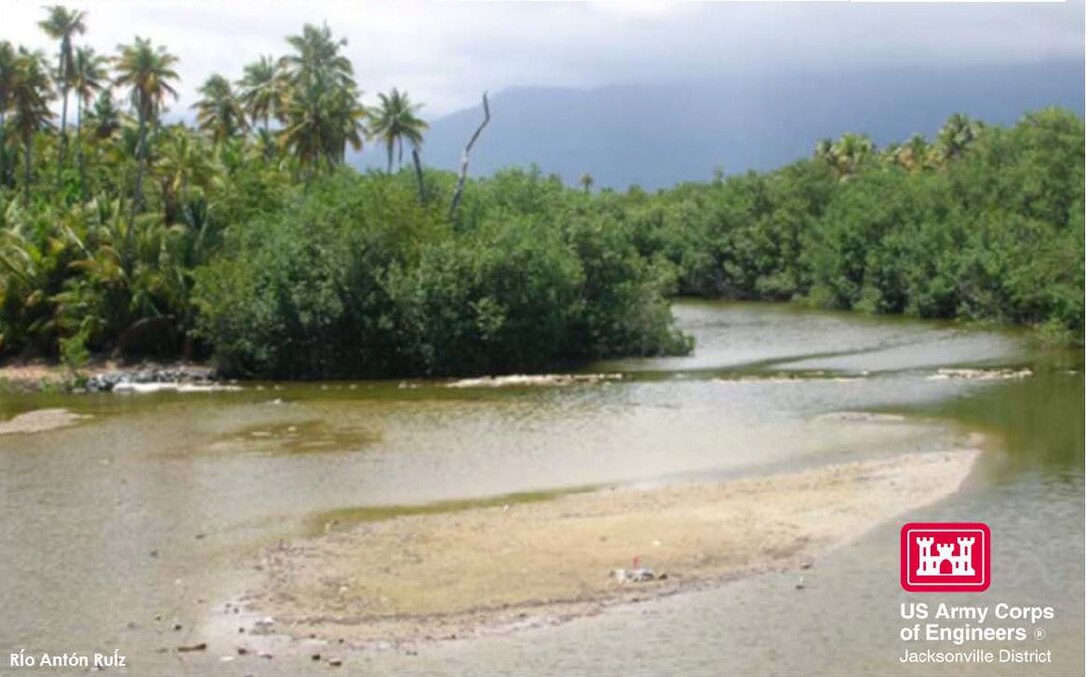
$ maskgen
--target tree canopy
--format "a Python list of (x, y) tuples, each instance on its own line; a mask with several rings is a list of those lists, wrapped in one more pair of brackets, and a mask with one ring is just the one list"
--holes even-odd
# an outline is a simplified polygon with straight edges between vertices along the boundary
[[(715, 177), (656, 192), (597, 190), (588, 171), (572, 187), (532, 166), (467, 181), (458, 210), (449, 210), (459, 176), (436, 168), (399, 169), (404, 144), (421, 153), (427, 128), (409, 94), (395, 87), (367, 108), (345, 45), (327, 26), (308, 25), (285, 41), (285, 53), (242, 65), (237, 79), (212, 73), (199, 89), (193, 124), (163, 120), (180, 87), (176, 56), (140, 37), (107, 59), (76, 41), (86, 28), (85, 15), (49, 8), (43, 25), (61, 44), (54, 64), (46, 54), (0, 42), (0, 356), (156, 355), (214, 359), (229, 373), (282, 379), (474, 373), (547, 368), (605, 356), (684, 354), (692, 345), (673, 325), (668, 298), (678, 295), (787, 301), (868, 312), (1029, 325), (1053, 342), (1084, 342), (1084, 123), (1075, 114), (1054, 108), (1030, 112), (1013, 127), (991, 126), (955, 113), (931, 138), (918, 134), (881, 150), (863, 133), (820, 141), (813, 155), (771, 172)], [(375, 140), (387, 171), (360, 173), (345, 165), (346, 148), (361, 148), (366, 137)], [(66, 110), (58, 121), (52, 104), (75, 94), (75, 164), (64, 161)]]

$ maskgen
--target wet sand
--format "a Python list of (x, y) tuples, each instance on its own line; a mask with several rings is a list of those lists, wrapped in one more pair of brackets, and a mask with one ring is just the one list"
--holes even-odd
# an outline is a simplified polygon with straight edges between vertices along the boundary
[(17, 415), (10, 419), (0, 423), (0, 435), (40, 433), (72, 425), (90, 416), (76, 414), (66, 409), (60, 408), (49, 408), (36, 410)]
[[(823, 554), (878, 524), (952, 494), (967, 476), (979, 451), (960, 450), (885, 458), (758, 478), (640, 490), (620, 488), (568, 495), (544, 502), (514, 504), (447, 513), (395, 517), (267, 548), (260, 556), (261, 582), (241, 600), (253, 613), (275, 619), (275, 633), (367, 644), (468, 637), (557, 623), (569, 618), (598, 613), (607, 605), (641, 600), (714, 585), (758, 572), (797, 568), (800, 574)], [(611, 570), (631, 567), (634, 555), (664, 579), (621, 583), (610, 575)]]

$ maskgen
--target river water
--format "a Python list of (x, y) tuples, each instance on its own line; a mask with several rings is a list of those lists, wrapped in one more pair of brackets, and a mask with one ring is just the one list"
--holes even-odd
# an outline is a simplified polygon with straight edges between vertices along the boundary
[[(1052, 605), (1057, 618), (1041, 623), (1045, 636), (1021, 648), (1051, 650), (1052, 663), (974, 666), (983, 674), (1081, 674), (1084, 658), (1084, 394), (1083, 351), (1040, 351), (1019, 333), (768, 305), (683, 302), (674, 308), (681, 325), (698, 339), (691, 357), (616, 361), (592, 365), (586, 372), (622, 374), (623, 379), (559, 387), (450, 388), (445, 380), (305, 384), (248, 384), (238, 393), (0, 396), (0, 417), (57, 405), (91, 417), (75, 426), (42, 434), (0, 436), (0, 673), (7, 674), (9, 652), (125, 653), (131, 674), (294, 674), (330, 670), (305, 658), (234, 656), (239, 636), (224, 636), (223, 602), (242, 591), (252, 573), (253, 553), (278, 539), (316, 533), (326, 525), (405, 512), (458, 509), (478, 502), (544, 500), (556, 492), (618, 484), (645, 485), (766, 473), (912, 451), (939, 450), (985, 441), (986, 450), (962, 490), (944, 501), (880, 526), (818, 561), (798, 591), (796, 572), (759, 575), (715, 589), (611, 609), (600, 616), (506, 636), (424, 645), (412, 650), (341, 652), (347, 668), (383, 673), (538, 674), (954, 674), (972, 666), (901, 665), (901, 601)], [(981, 595), (907, 595), (898, 584), (898, 527), (907, 521), (987, 521), (993, 532), (993, 585)], [(1012, 379), (943, 378), (940, 369), (951, 367), (1033, 369), (1032, 377)], [(825, 414), (845, 411), (901, 414), (900, 422), (848, 420)], [(173, 648), (207, 641), (209, 651), (176, 655)]]

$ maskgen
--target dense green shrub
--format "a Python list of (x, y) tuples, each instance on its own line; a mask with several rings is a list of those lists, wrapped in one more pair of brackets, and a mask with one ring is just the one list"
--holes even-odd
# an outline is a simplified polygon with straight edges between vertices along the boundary
[[(775, 171), (723, 177), (652, 193), (641, 190), (587, 192), (531, 167), (468, 181), (459, 211), (448, 214), (456, 177), (448, 172), (424, 170), (421, 190), (413, 171), (360, 173), (338, 166), (306, 174), (292, 158), (269, 156), (267, 148), (239, 138), (215, 148), (194, 131), (177, 125), (154, 132), (163, 154), (151, 169), (143, 209), (133, 209), (124, 189), (134, 171), (129, 131), (89, 144), (86, 182), (73, 167), (63, 170), (60, 184), (39, 180), (29, 195), (0, 181), (0, 353), (77, 356), (87, 349), (110, 354), (212, 356), (231, 373), (287, 378), (460, 374), (542, 369), (608, 356), (683, 353), (691, 344), (674, 327), (666, 298), (674, 294), (736, 299), (793, 300), (836, 308), (1036, 326), (1050, 342), (1084, 342), (1084, 126), (1069, 112), (1044, 109), (1009, 128), (986, 127), (956, 115), (946, 126), (971, 133), (941, 133), (933, 144), (920, 137), (881, 151), (856, 134), (819, 145), (816, 155)], [(54, 136), (35, 136), (43, 164), (56, 157)]]
[[(344, 172), (313, 184), (292, 208), (251, 222), (232, 232), (223, 255), (199, 271), (196, 295), (201, 312), (201, 335), (212, 346), (222, 367), (233, 372), (282, 378), (310, 378), (499, 372), (544, 367), (592, 357), (685, 352), (691, 346), (675, 329), (656, 273), (619, 231), (578, 217), (560, 224), (524, 217), (506, 200), (480, 212), (478, 223), (448, 226), (435, 209), (419, 206), (412, 185), (389, 177)], [(508, 180), (523, 185), (522, 200), (543, 200), (544, 184), (512, 174)]]

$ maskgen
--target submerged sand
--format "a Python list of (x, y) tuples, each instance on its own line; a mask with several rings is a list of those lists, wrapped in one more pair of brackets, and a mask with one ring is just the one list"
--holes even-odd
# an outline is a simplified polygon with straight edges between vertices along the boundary
[[(608, 604), (649, 598), (718, 583), (756, 572), (807, 566), (814, 558), (876, 525), (953, 493), (967, 476), (978, 452), (963, 450), (885, 458), (758, 478), (642, 490), (616, 489), (568, 495), (550, 501), (473, 509), (458, 512), (397, 517), (270, 548), (261, 556), (262, 584), (242, 600), (255, 612), (275, 619), (276, 632), (359, 643), (463, 637), (555, 622), (574, 616), (596, 613)], [(618, 583), (610, 570), (630, 566), (634, 555), (666, 579), (640, 583)]]
[(64, 408), (50, 408), (31, 411), (17, 415), (6, 421), (0, 422), (0, 435), (17, 434), (28, 434), (44, 432), (72, 425), (90, 416), (76, 414)]

